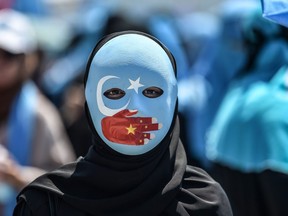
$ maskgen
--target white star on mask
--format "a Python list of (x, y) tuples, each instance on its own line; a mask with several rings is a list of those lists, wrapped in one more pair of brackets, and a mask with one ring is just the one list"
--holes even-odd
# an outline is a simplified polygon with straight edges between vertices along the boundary
[(144, 85), (140, 83), (140, 77), (138, 77), (138, 79), (134, 81), (130, 79), (129, 80), (129, 81), (131, 85), (127, 88), (130, 89), (134, 89), (137, 94), (138, 94), (138, 89), (143, 86), (144, 86)]

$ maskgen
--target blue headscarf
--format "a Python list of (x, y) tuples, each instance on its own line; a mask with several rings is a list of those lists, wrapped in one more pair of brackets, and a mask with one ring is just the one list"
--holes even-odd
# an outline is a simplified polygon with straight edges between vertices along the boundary
[(223, 101), (209, 135), (207, 146), (207, 155), (209, 159), (244, 172), (260, 172), (266, 169), (270, 169), (288, 174), (288, 148), (287, 144), (288, 136), (288, 121), (285, 117), (288, 109), (287, 84), (287, 68), (278, 69), (288, 61), (288, 42), (280, 38), (268, 42), (263, 48), (255, 62), (255, 66), (252, 71), (245, 76), (233, 82), (226, 96)]

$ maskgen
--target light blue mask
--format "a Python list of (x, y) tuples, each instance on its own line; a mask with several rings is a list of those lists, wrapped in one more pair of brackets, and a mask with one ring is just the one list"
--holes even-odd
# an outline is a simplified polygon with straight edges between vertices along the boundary
[(92, 60), (87, 79), (85, 91), (85, 95), (91, 118), (97, 132), (103, 141), (114, 150), (125, 155), (139, 155), (147, 152), (156, 147), (167, 134), (171, 125), (173, 119), (177, 97), (177, 83), (173, 66), (167, 52), (154, 40), (144, 35), (133, 33), (128, 33), (116, 36), (109, 40), (97, 51)]

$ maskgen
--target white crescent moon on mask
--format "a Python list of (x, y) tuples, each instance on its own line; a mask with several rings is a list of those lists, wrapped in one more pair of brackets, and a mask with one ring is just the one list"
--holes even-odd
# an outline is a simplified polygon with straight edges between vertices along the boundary
[(105, 106), (105, 105), (102, 98), (102, 88), (105, 82), (110, 79), (116, 78), (120, 79), (118, 78), (120, 77), (114, 76), (108, 75), (110, 76), (105, 76), (99, 80), (97, 87), (97, 91), (96, 96), (97, 103), (99, 110), (103, 115), (108, 116), (112, 116), (118, 112), (126, 108), (128, 105), (130, 101), (130, 100), (122, 107), (118, 109), (111, 109)]

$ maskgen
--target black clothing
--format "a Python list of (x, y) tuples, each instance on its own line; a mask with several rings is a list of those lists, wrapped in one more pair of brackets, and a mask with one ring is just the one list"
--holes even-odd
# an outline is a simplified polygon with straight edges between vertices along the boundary
[(220, 182), (226, 192), (231, 204), (234, 216), (281, 216), (288, 215), (287, 201), (288, 187), (287, 188), (288, 177), (286, 174), (274, 171), (268, 169), (258, 173), (255, 172), (247, 173), (242, 172), (214, 162), (212, 168), (213, 173), (212, 176), (219, 182)]
[(186, 159), (185, 152), (179, 137), (179, 124), (177, 120), (170, 140), (170, 145), (164, 153), (158, 152), (150, 157), (141, 158), (135, 157), (108, 159), (97, 150), (97, 145), (92, 146), (88, 153), (84, 158), (80, 158), (75, 162), (64, 166), (59, 169), (44, 175), (36, 180), (23, 190), (18, 197), (18, 204), (15, 209), (14, 216), (51, 215), (51, 211), (55, 211), (57, 215), (73, 215), (77, 216), (92, 215), (138, 216), (169, 215), (223, 215), (228, 216), (232, 215), (229, 202), (221, 186), (216, 182), (204, 171), (198, 168), (186, 165)]

